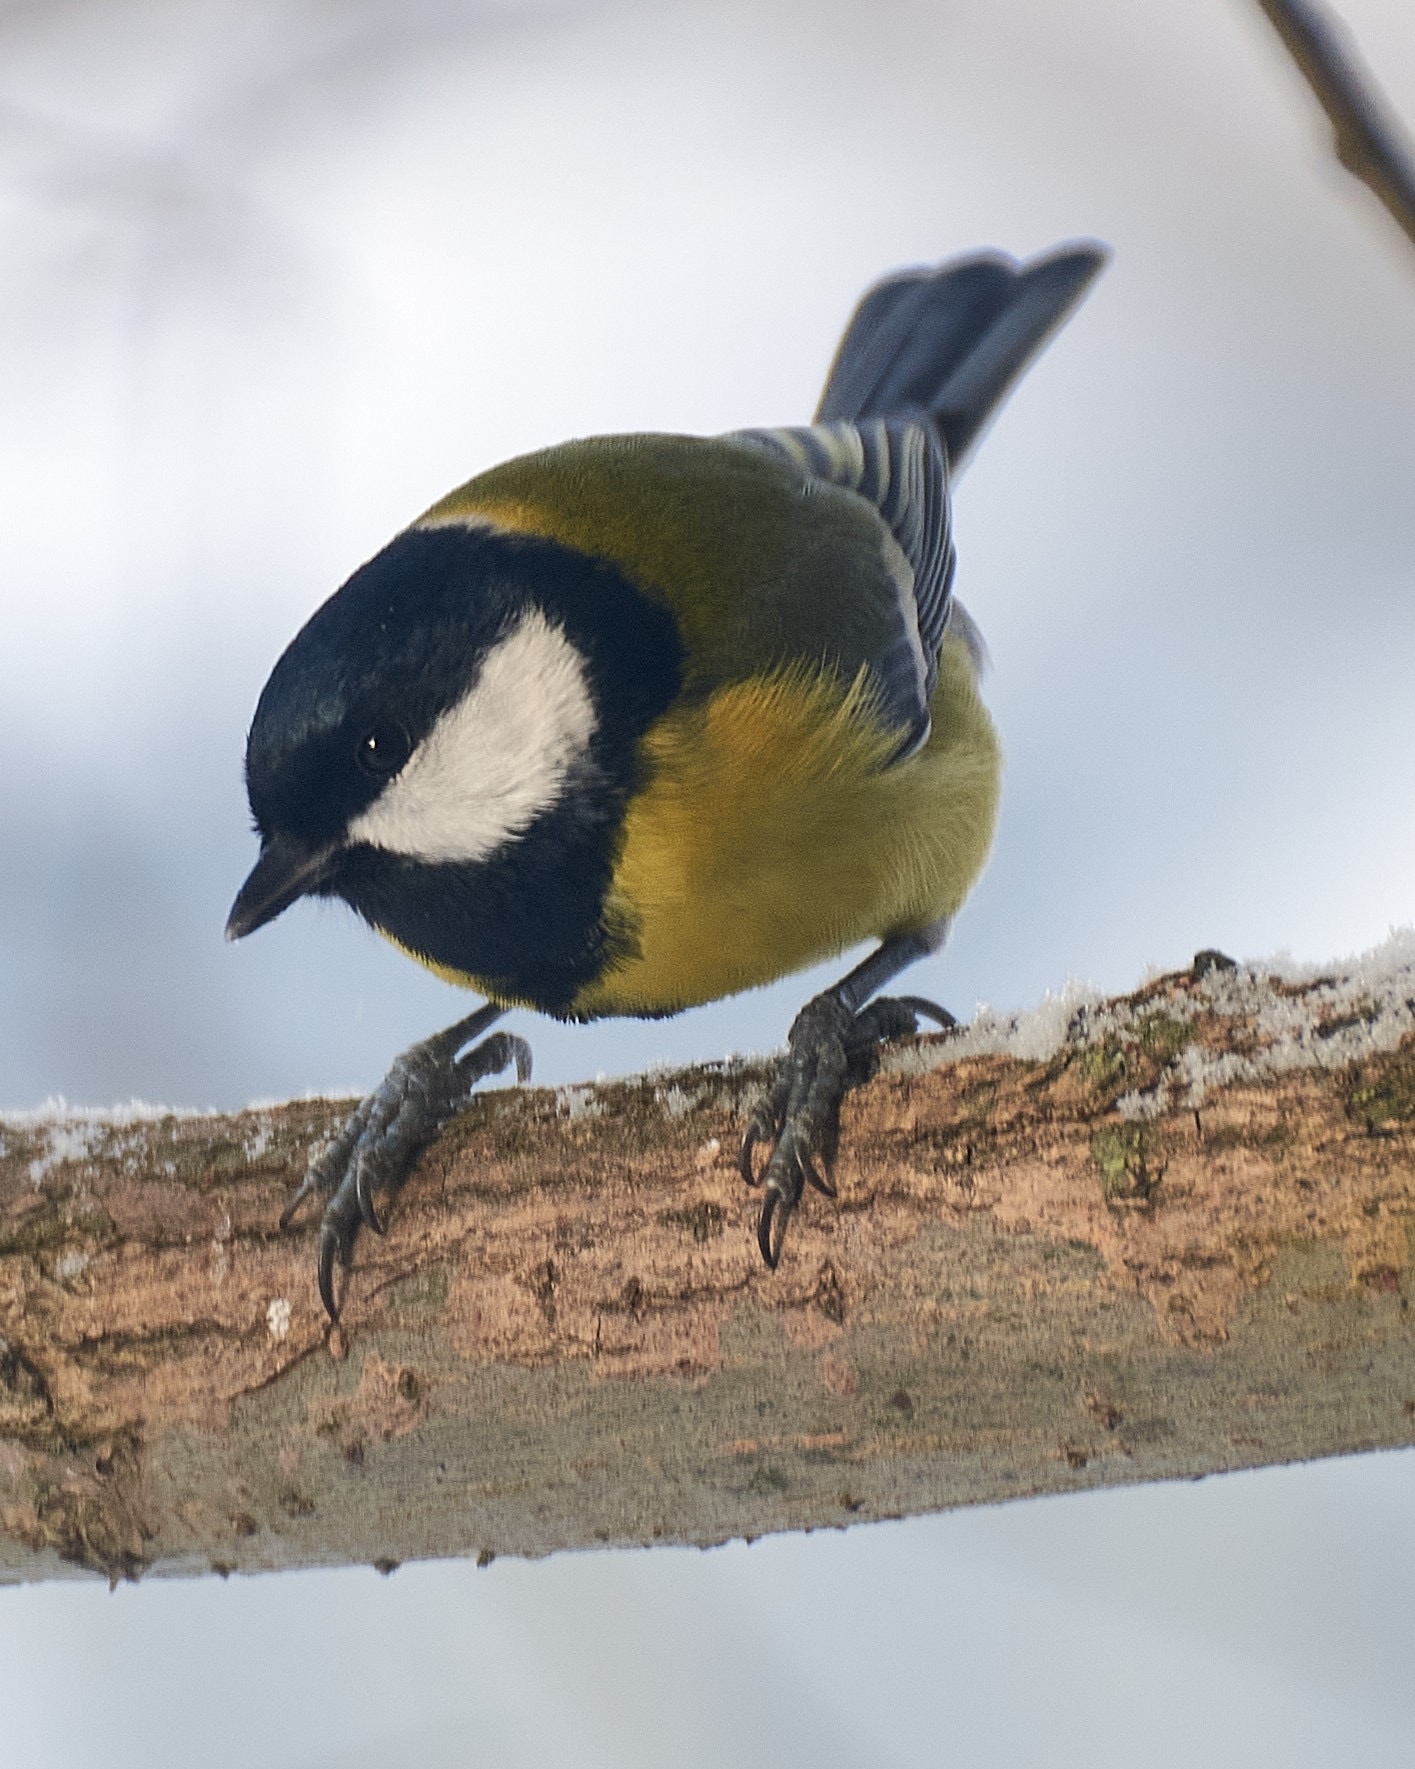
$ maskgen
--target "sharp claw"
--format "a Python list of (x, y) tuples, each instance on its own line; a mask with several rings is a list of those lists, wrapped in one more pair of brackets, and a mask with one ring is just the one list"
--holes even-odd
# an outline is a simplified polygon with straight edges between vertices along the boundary
[(322, 1162), (317, 1160), (310, 1163), (304, 1177), (287, 1202), (279, 1218), (279, 1227), (282, 1232), (287, 1229), (300, 1207), (308, 1197), (322, 1189), (324, 1176)]
[(739, 1149), (738, 1164), (741, 1175), (747, 1185), (754, 1188), (760, 1185), (761, 1179), (754, 1169), (752, 1157), (757, 1143), (766, 1134), (760, 1120), (754, 1117), (748, 1126)]
[[(777, 1268), (788, 1222), (808, 1185), (831, 1199), (837, 1196), (832, 1170), (838, 1145), (840, 1104), (847, 1091), (873, 1074), (875, 1054), (889, 1040), (916, 1032), (918, 1015), (949, 1031), (958, 1024), (952, 1013), (923, 997), (881, 997), (855, 1009), (844, 986), (807, 1001), (789, 1030), (787, 1052), (768, 1091), (761, 1097), (747, 1125), (738, 1152), (738, 1168), (748, 1186), (766, 1186), (757, 1224), (757, 1242), (768, 1269)], [(759, 1175), (753, 1164), (758, 1143), (774, 1145)]]
[(370, 1163), (360, 1159), (356, 1172), (355, 1183), (355, 1194), (362, 1222), (375, 1233), (381, 1235), (386, 1231), (374, 1203), (372, 1193), (372, 1182), (369, 1172)]
[(341, 1249), (341, 1239), (338, 1229), (331, 1223), (326, 1221), (321, 1227), (318, 1260), (318, 1287), (321, 1300), (331, 1323), (337, 1324), (339, 1313), (334, 1294), (333, 1280), (334, 1266)]
[(818, 1168), (809, 1150), (798, 1146), (795, 1154), (803, 1179), (819, 1192), (830, 1198), (836, 1198), (838, 1194), (833, 1182)]
[(315, 1193), (328, 1197), (320, 1227), (317, 1270), (319, 1295), (331, 1322), (339, 1319), (334, 1270), (337, 1261), (347, 1265), (360, 1224), (381, 1235), (386, 1227), (373, 1197), (376, 1185), (391, 1193), (401, 1183), (417, 1154), (465, 1103), (476, 1082), (513, 1064), (519, 1081), (529, 1078), (532, 1054), (524, 1039), (498, 1032), (458, 1059), (457, 1050), (479, 1036), (506, 1010), (490, 1002), (463, 1021), (402, 1054), (391, 1067), (383, 1082), (354, 1109), (333, 1141), (311, 1165), (279, 1217), (281, 1230), (287, 1228), (306, 1199)]
[[(777, 1268), (786, 1225), (790, 1213), (790, 1209), (781, 1193), (773, 1187), (767, 1191), (759, 1218), (757, 1236), (759, 1248), (767, 1267), (773, 1271)], [(780, 1209), (779, 1231), (773, 1243), (772, 1233), (773, 1220), (776, 1216)]]
[(893, 998), (916, 1014), (933, 1020), (944, 1030), (955, 1029), (958, 1025), (957, 1018), (946, 1009), (926, 998), (914, 996), (901, 996)]

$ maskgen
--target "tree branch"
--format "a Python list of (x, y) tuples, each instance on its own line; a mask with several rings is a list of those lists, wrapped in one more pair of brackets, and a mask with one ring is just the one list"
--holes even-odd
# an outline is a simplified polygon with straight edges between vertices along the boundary
[(1260, 5), (1331, 122), (1337, 159), (1351, 173), (1369, 187), (1415, 245), (1415, 147), (1369, 71), (1363, 67), (1346, 30), (1314, 0), (1259, 0)]
[(344, 1108), (322, 1100), (217, 1117), (131, 1113), (12, 1118), (0, 1124), (0, 1578), (268, 1568), (660, 1541), (705, 1543), (1043, 1492), (1162, 1478), (1415, 1441), (1415, 1356), (1410, 1258), (1415, 1206), (1415, 954), (1402, 947), (1373, 971), (1326, 983), (1279, 981), (1205, 961), (1121, 1000), (1054, 1003), (1041, 1015), (906, 1046), (846, 1107), (837, 1203), (810, 1195), (793, 1222), (779, 1273), (763, 1269), (751, 1234), (756, 1201), (734, 1173), (735, 1138), (759, 1074), (730, 1066), (591, 1087), (488, 1092), (445, 1132), (391, 1208), (388, 1237), (360, 1239), (340, 1331), (328, 1333), (314, 1290), (314, 1227), (278, 1234), (281, 1201)]

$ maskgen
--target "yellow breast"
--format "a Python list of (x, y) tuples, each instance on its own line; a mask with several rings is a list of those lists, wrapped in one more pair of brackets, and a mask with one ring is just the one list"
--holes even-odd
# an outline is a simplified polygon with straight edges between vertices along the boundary
[(773, 980), (868, 938), (918, 928), (956, 911), (985, 861), (995, 823), (1001, 757), (991, 721), (978, 696), (972, 660), (956, 637), (945, 644), (927, 745), (903, 762), (888, 762), (898, 737), (880, 729), (859, 684), (847, 688), (804, 670), (726, 687), (704, 702), (671, 710), (644, 738), (647, 785), (629, 804), (608, 910), (634, 937), (633, 948), (576, 997), (574, 1012), (585, 1017), (673, 1011)]

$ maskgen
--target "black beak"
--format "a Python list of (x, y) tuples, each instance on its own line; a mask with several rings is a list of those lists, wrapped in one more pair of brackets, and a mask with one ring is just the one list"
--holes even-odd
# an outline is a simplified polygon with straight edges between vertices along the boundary
[(277, 917), (298, 898), (315, 891), (326, 881), (339, 851), (338, 843), (315, 849), (278, 833), (264, 842), (260, 858), (242, 886), (230, 912), (225, 931), (227, 940), (239, 940)]

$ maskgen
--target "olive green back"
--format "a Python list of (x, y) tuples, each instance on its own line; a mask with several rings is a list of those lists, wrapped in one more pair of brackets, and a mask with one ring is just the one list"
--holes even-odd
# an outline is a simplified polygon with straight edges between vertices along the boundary
[(881, 519), (860, 496), (804, 478), (786, 464), (736, 440), (652, 434), (590, 438), (522, 456), (483, 473), (431, 507), (419, 525), (469, 521), (550, 538), (615, 563), (648, 595), (669, 605), (678, 621), (686, 652), (685, 690), (693, 695), (805, 662), (848, 683), (875, 667), (897, 636), (903, 559)]

